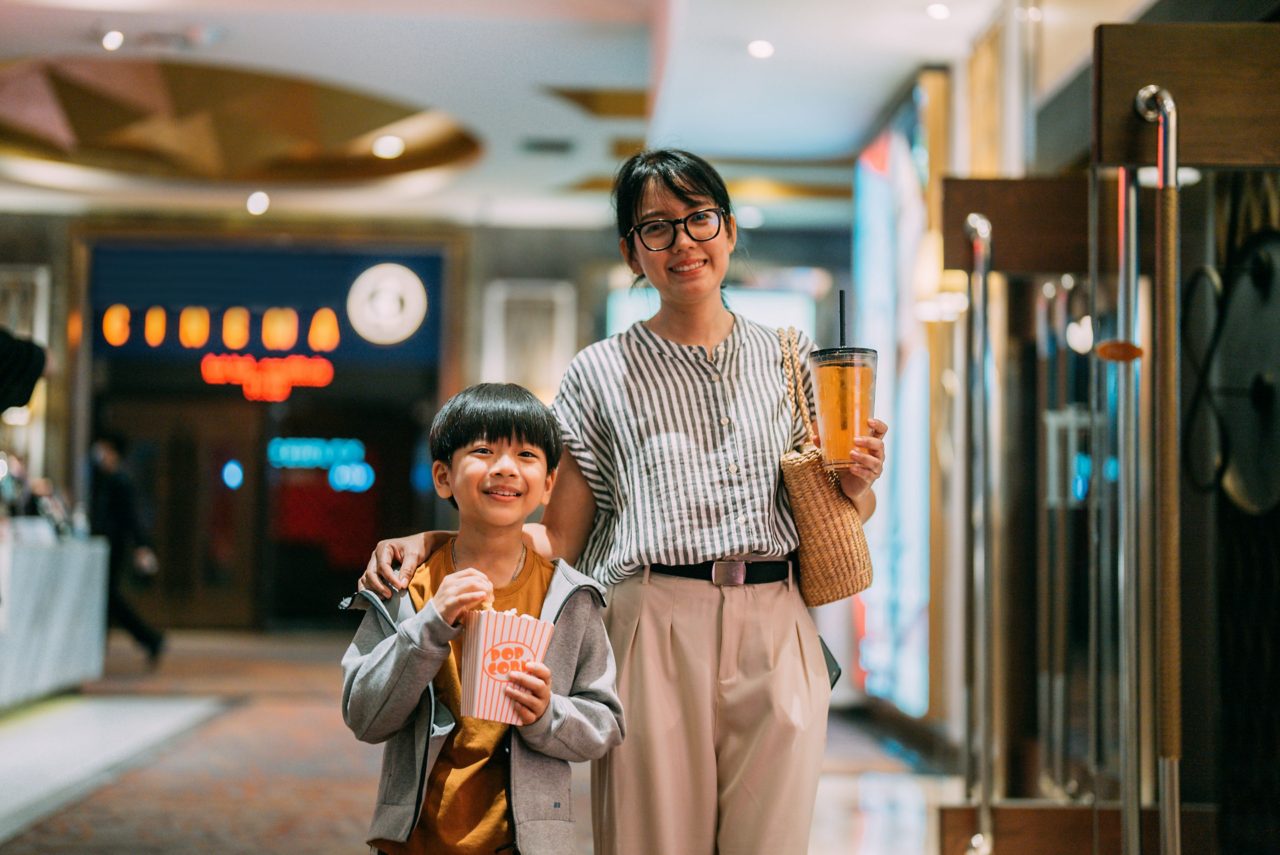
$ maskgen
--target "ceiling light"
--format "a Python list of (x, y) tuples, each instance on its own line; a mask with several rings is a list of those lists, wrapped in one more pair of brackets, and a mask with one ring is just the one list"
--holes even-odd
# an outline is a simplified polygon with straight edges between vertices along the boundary
[(1065, 335), (1069, 347), (1076, 352), (1082, 354), (1088, 354), (1093, 346), (1093, 332), (1091, 316), (1087, 315), (1076, 321), (1068, 322)]
[(117, 50), (123, 45), (124, 39), (124, 34), (118, 30), (111, 30), (104, 33), (101, 38), (101, 44), (104, 49), (108, 51), (113, 51)]
[(735, 212), (735, 218), (737, 225), (743, 228), (750, 229), (758, 228), (764, 224), (764, 216), (762, 211), (758, 207), (752, 206), (740, 206)]
[(401, 137), (393, 135), (383, 135), (375, 139), (372, 144), (372, 152), (376, 157), (384, 159), (393, 159), (402, 155), (405, 150), (405, 142)]
[(747, 49), (748, 53), (753, 57), (759, 59), (766, 59), (772, 56), (775, 51), (774, 45), (770, 42), (765, 40), (754, 40), (748, 44)]
[(931, 3), (926, 8), (926, 14), (933, 19), (939, 21), (948, 19), (952, 13), (946, 4), (940, 3)]
[(257, 191), (249, 195), (246, 204), (246, 208), (249, 214), (256, 216), (264, 214), (268, 209), (270, 205), (270, 199), (267, 193), (261, 191)]
[(1039, 7), (1033, 6), (1027, 9), (1027, 18), (1032, 22), (1040, 22), (1043, 18), (1042, 10)]
[[(1137, 169), (1137, 181), (1140, 187), (1160, 187), (1160, 173), (1157, 166), (1144, 166)], [(1193, 167), (1179, 167), (1177, 171), (1177, 178), (1179, 187), (1187, 187), (1199, 183), (1202, 177), (1201, 172)]]

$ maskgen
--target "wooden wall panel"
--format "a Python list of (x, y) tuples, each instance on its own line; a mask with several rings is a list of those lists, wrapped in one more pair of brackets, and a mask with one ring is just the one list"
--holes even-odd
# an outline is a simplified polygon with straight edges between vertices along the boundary
[(993, 229), (992, 255), (993, 269), (1006, 273), (1082, 272), (1088, 270), (1088, 183), (1084, 176), (1059, 178), (997, 179), (945, 179), (943, 191), (944, 268), (968, 270), (972, 266), (971, 251), (964, 229), (965, 218), (971, 213), (980, 212), (991, 221)]
[[(1014, 275), (1042, 273), (1088, 273), (1088, 177), (1080, 175), (1051, 178), (1000, 179), (945, 179), (943, 189), (943, 242), (944, 268), (966, 270), (972, 267), (971, 248), (964, 230), (965, 218), (972, 212), (982, 213), (992, 222), (992, 270)], [(1117, 271), (1117, 184), (1112, 177), (1101, 181), (1099, 207), (1099, 269), (1103, 275)], [(1140, 271), (1149, 275), (1154, 263), (1154, 193), (1150, 190), (1139, 191), (1139, 229)]]
[[(994, 855), (1076, 855), (1093, 852), (1103, 855), (1121, 855), (1121, 827), (1119, 809), (1114, 806), (1102, 806), (1096, 812), (1098, 847), (1094, 849), (1095, 810), (1090, 806), (1041, 802), (1020, 802), (997, 805), (994, 811)], [(1182, 851), (1196, 855), (1216, 855), (1219, 851), (1216, 833), (1217, 812), (1213, 808), (1202, 806), (1184, 806), (1182, 814)], [(973, 806), (940, 807), (940, 855), (953, 855), (967, 851), (969, 839), (977, 832), (977, 812)], [(1159, 851), (1158, 815), (1155, 809), (1147, 808), (1142, 811), (1142, 855), (1156, 855)]]
[(1145, 85), (1156, 84), (1169, 90), (1178, 108), (1178, 158), (1181, 165), (1239, 167), (1280, 166), (1280, 28), (1280, 24), (1257, 23), (1253, 24), (1174, 24), (1100, 25), (1095, 32), (1094, 64), (1093, 162), (1102, 165), (1155, 164), (1157, 128), (1134, 111), (1134, 96)]

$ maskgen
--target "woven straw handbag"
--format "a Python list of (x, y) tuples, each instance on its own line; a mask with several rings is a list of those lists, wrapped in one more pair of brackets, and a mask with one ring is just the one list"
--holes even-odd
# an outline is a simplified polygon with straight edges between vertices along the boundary
[[(807, 440), (800, 449), (786, 452), (781, 458), (781, 472), (799, 535), (798, 559), (800, 592), (806, 605), (814, 607), (849, 597), (866, 589), (872, 581), (872, 565), (868, 546), (860, 518), (853, 503), (840, 489), (838, 476), (824, 468), (820, 449)], [(808, 406), (803, 389), (796, 329), (778, 329), (788, 398), (793, 416), (809, 426)]]

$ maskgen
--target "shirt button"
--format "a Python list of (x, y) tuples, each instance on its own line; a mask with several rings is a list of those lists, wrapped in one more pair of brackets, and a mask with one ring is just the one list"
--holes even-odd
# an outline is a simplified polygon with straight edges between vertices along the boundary
[(721, 417), (720, 422), (721, 426), (727, 426), (730, 421), (728, 417)]
[(717, 373), (718, 374), (713, 374), (711, 378), (711, 382), (716, 383), (720, 382), (721, 376)]
[(747, 521), (747, 516), (743, 515), (738, 518), (738, 523), (741, 525), (745, 525)]
[(738, 471), (738, 467), (736, 463), (730, 463), (728, 466), (728, 471), (731, 473), (735, 473)]

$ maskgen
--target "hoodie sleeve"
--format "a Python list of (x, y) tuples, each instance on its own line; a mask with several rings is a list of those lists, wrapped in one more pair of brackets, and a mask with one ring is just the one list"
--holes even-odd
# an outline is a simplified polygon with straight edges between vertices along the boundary
[(573, 644), (577, 650), (576, 670), (570, 675), (552, 674), (552, 694), (549, 706), (543, 716), (532, 724), (519, 727), (517, 732), (529, 747), (548, 756), (571, 762), (582, 762), (600, 758), (622, 741), (625, 727), (621, 705), (615, 686), (616, 668), (613, 653), (603, 622), (601, 605), (587, 590), (581, 590), (570, 596), (556, 625), (552, 644)]
[[(447, 625), (432, 603), (428, 602), (423, 610), (404, 620), (396, 627), (391, 625), (378, 609), (369, 607), (342, 660), (343, 678), (343, 715), (345, 723), (360, 741), (377, 743), (385, 741), (410, 722), (425, 691), (450, 653), (449, 642), (462, 628)], [(385, 602), (388, 609), (394, 615), (405, 592), (401, 592)]]

